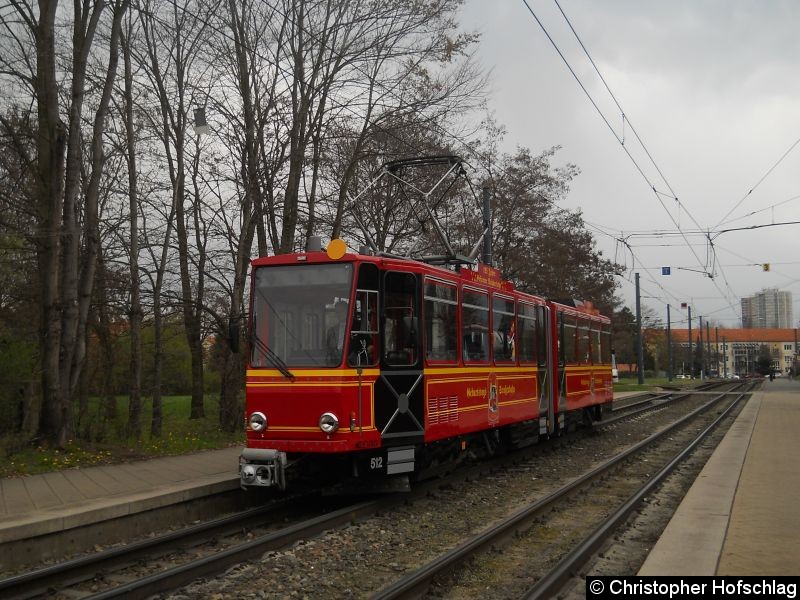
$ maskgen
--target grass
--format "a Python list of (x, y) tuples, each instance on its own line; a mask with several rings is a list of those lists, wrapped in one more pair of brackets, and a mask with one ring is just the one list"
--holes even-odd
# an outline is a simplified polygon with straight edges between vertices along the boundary
[(215, 402), (205, 399), (205, 418), (190, 420), (190, 396), (173, 396), (163, 398), (162, 436), (156, 437), (150, 436), (151, 408), (150, 403), (146, 401), (142, 417), (142, 440), (136, 440), (125, 435), (125, 427), (128, 412), (127, 397), (118, 397), (118, 417), (112, 422), (100, 423), (96, 402), (92, 403), (88, 412), (89, 418), (79, 427), (86, 439), (74, 439), (69, 441), (64, 449), (51, 449), (41, 445), (32, 444), (16, 436), (0, 436), (0, 477), (18, 476), (71, 468), (111, 464), (144, 458), (182, 454), (237, 445), (245, 445), (244, 428), (232, 434), (221, 430), (218, 423), (218, 408)]
[(697, 383), (698, 381), (675, 379), (670, 383), (666, 377), (660, 378), (645, 378), (644, 383), (640, 385), (636, 376), (621, 378), (619, 382), (614, 382), (613, 387), (615, 392), (640, 391), (651, 391), (663, 386), (678, 387), (690, 386)]

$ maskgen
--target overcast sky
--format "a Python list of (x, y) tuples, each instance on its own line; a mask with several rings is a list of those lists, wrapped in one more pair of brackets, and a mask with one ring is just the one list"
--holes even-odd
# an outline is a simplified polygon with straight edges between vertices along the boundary
[[(640, 272), (643, 303), (666, 318), (666, 303), (671, 303), (674, 326), (686, 327), (681, 301), (691, 304), (693, 320), (700, 314), (725, 327), (740, 327), (740, 298), (770, 287), (793, 292), (795, 324), (800, 317), (800, 224), (718, 233), (726, 229), (800, 220), (800, 143), (775, 166), (800, 137), (800, 1), (674, 0), (667, 2), (620, 0), (557, 0), (627, 116), (627, 124), (553, 0), (527, 0), (615, 132), (603, 121), (522, 0), (467, 0), (461, 19), (461, 27), (482, 33), (477, 59), (492, 75), (490, 107), (507, 130), (506, 151), (522, 145), (536, 151), (561, 145), (555, 163), (575, 163), (580, 169), (564, 208), (581, 209), (604, 255), (630, 268), (619, 290), (627, 305), (634, 309), (633, 272)], [(715, 247), (714, 279), (701, 272), (712, 269), (705, 237), (691, 234), (699, 229), (710, 232)], [(632, 124), (654, 161), (650, 162), (631, 130)], [(654, 230), (671, 231), (676, 235), (640, 235)], [(671, 276), (661, 276), (661, 266), (671, 266)], [(645, 173), (640, 175), (626, 148)], [(770, 263), (770, 272), (763, 272), (761, 264)], [(630, 250), (616, 240), (625, 238)]]

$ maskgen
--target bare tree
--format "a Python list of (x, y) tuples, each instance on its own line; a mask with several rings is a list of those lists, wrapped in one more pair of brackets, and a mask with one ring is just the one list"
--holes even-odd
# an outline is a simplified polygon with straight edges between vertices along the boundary
[[(472, 37), (448, 38), (455, 28), (452, 17), (460, 2), (456, 0), (433, 3), (421, 3), (407, 0), (381, 5), (370, 2), (336, 2), (332, 0), (284, 0), (281, 5), (286, 22), (282, 50), (276, 52), (276, 62), (289, 96), (287, 102), (277, 104), (286, 124), (289, 149), (283, 206), (279, 214), (280, 238), (276, 253), (296, 250), (296, 239), (305, 208), (306, 235), (313, 226), (316, 206), (312, 204), (317, 197), (320, 159), (327, 147), (328, 129), (335, 121), (358, 122), (358, 126), (348, 128), (355, 133), (351, 156), (337, 180), (338, 219), (334, 218), (334, 233), (338, 233), (342, 210), (356, 165), (367, 137), (376, 133), (376, 122), (402, 114), (430, 112), (426, 117), (435, 122), (437, 107), (441, 114), (468, 110), (478, 98), (483, 79), (464, 62), (444, 76), (446, 69), (437, 74), (438, 69), (472, 42)], [(455, 100), (457, 94), (464, 100), (470, 91), (474, 96), (459, 108)], [(305, 176), (311, 182), (301, 186)]]
[(130, 305), (129, 319), (130, 325), (129, 420), (129, 433), (138, 440), (141, 436), (141, 420), (142, 402), (141, 395), (142, 349), (141, 336), (143, 313), (141, 302), (141, 289), (139, 269), (139, 212), (137, 154), (137, 139), (134, 121), (134, 85), (130, 42), (130, 38), (133, 33), (133, 22), (129, 19), (126, 28), (126, 33), (120, 37), (123, 54), (124, 70), (123, 117), (125, 129), (125, 154), (128, 175), (129, 241)]
[[(143, 2), (139, 9), (146, 53), (138, 56), (158, 99), (160, 116), (159, 136), (161, 140), (172, 190), (175, 213), (175, 233), (177, 243), (181, 286), (180, 299), (186, 336), (192, 359), (191, 419), (204, 416), (203, 395), (203, 358), (202, 333), (205, 247), (203, 233), (198, 228), (201, 208), (200, 200), (187, 184), (187, 173), (194, 168), (189, 177), (196, 177), (197, 160), (187, 160), (189, 148), (187, 141), (190, 108), (194, 102), (200, 102), (194, 96), (201, 82), (200, 64), (201, 50), (208, 34), (208, 20), (216, 10), (218, 3), (202, 4), (189, 0), (181, 7), (176, 2), (163, 11), (157, 3)], [(190, 231), (186, 226), (193, 222), (195, 265), (191, 266), (194, 259), (190, 256)], [(186, 200), (190, 201), (188, 215)]]
[[(160, 245), (150, 239), (158, 235), (158, 229), (147, 221), (147, 216), (149, 211), (144, 203), (140, 203), (140, 212), (144, 242), (144, 247), (149, 255), (153, 268), (143, 270), (149, 280), (152, 297), (152, 314), (154, 334), (152, 358), (152, 412), (150, 428), (151, 436), (161, 437), (163, 421), (162, 400), (162, 384), (164, 360), (163, 340), (164, 322), (163, 291), (169, 258), (170, 242), (172, 237), (175, 211), (174, 195), (171, 197), (161, 217), (163, 228)], [(154, 207), (153, 213), (159, 210)]]
[[(70, 400), (84, 360), (90, 298), (101, 299), (109, 289), (95, 289), (103, 210), (97, 199), (105, 165), (103, 132), (121, 43), (125, 72), (118, 89), (113, 139), (127, 177), (115, 179), (114, 211), (128, 223), (114, 230), (130, 281), (127, 305), (131, 347), (128, 380), (130, 433), (137, 438), (141, 432), (142, 329), (151, 316), (155, 332), (152, 434), (160, 433), (163, 314), (179, 309), (192, 359), (192, 417), (203, 416), (204, 339), (209, 315), (219, 336), (230, 322), (241, 318), (246, 300), (249, 259), (256, 243), (258, 255), (296, 250), (309, 235), (326, 228), (334, 235), (355, 231), (344, 210), (358, 179), (386, 159), (449, 148), (444, 132), (459, 115), (479, 103), (482, 83), (466, 52), (475, 38), (457, 34), (453, 16), (461, 0), (426, 3), (410, 0), (381, 4), (370, 1), (302, 0), (255, 1), (185, 0), (167, 3), (139, 0), (122, 36), (121, 21), (129, 0), (87, 0), (57, 14), (57, 3), (42, 1), (39, 11), (25, 2), (14, 2), (0, 19), (6, 33), (0, 78), (15, 81), (17, 98), (2, 109), (0, 122), (28, 175), (33, 202), (42, 309), (40, 340), (45, 404), (40, 427), (59, 443), (65, 439)], [(220, 406), (220, 420), (226, 430), (239, 427), (244, 360), (225, 350)], [(386, 246), (391, 248), (404, 233), (419, 230), (420, 222), (388, 196), (375, 199)], [(197, 107), (213, 107), (219, 128), (213, 136), (192, 137), (190, 115)], [(36, 101), (37, 119), (29, 131), (11, 122), (9, 107), (24, 113), (24, 101)], [(57, 59), (70, 44), (58, 34), (57, 19), (72, 23), (71, 58)], [(97, 322), (107, 334), (119, 314), (97, 312)], [(59, 87), (55, 61), (68, 65), (67, 90)], [(105, 77), (87, 77), (87, 63), (106, 65)], [(117, 275), (110, 252), (103, 273)], [(91, 105), (92, 129), (85, 127)]]
[[(71, 398), (78, 384), (86, 353), (86, 327), (98, 253), (98, 194), (103, 166), (103, 136), (111, 92), (116, 74), (121, 19), (128, 6), (128, 0), (116, 0), (110, 4), (101, 1), (74, 3), (70, 18), (73, 25), (68, 58), (69, 92), (63, 101), (57, 71), (63, 68), (59, 53), (63, 46), (57, 35), (58, 2), (42, 0), (36, 10), (28, 3), (15, 1), (0, 18), (16, 49), (12, 58), (3, 57), (2, 62), (13, 61), (5, 71), (31, 91), (36, 104), (37, 118), (35, 127), (36, 153), (27, 161), (33, 174), (36, 207), (37, 249), (41, 299), (40, 345), (41, 351), (43, 400), (39, 426), (40, 433), (54, 445), (63, 446), (69, 437)], [(84, 122), (87, 94), (87, 65), (103, 15), (110, 12), (111, 21), (106, 72), (94, 106), (88, 164), (84, 165)], [(34, 48), (35, 58), (21, 48)]]
[[(233, 282), (229, 297), (230, 305), (227, 322), (234, 323), (240, 320), (250, 254), (257, 224), (263, 210), (263, 195), (260, 185), (258, 161), (259, 155), (259, 140), (263, 138), (265, 119), (262, 107), (261, 81), (257, 76), (260, 60), (256, 53), (258, 47), (257, 30), (252, 27), (253, 3), (228, 0), (229, 27), (234, 41), (232, 71), (236, 74), (235, 87), (239, 95), (244, 138), (238, 146), (238, 158), (241, 174), (240, 215), (241, 229), (233, 249)], [(220, 424), (225, 430), (234, 431), (240, 422), (239, 392), (242, 386), (243, 361), (240, 355), (228, 348), (223, 357), (220, 397)], [(227, 330), (224, 318), (217, 328), (221, 333)], [(274, 93), (274, 86), (267, 93), (267, 99)]]

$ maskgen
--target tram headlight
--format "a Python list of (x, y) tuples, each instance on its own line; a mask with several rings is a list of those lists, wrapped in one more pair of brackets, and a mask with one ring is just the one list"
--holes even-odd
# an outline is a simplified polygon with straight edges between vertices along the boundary
[(241, 472), (241, 478), (244, 483), (250, 484), (254, 482), (256, 477), (256, 470), (253, 465), (247, 464), (242, 467)]
[(327, 434), (333, 433), (338, 430), (339, 425), (339, 421), (336, 415), (330, 412), (326, 412), (321, 415), (319, 421), (319, 426), (322, 431)]
[(267, 419), (266, 415), (260, 412), (255, 412), (250, 415), (249, 420), (249, 426), (253, 431), (258, 432), (265, 430), (267, 426)]

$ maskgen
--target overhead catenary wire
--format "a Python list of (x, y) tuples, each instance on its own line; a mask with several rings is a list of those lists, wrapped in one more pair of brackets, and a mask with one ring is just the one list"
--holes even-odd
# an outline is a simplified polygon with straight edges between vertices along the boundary
[[(600, 71), (591, 55), (585, 45), (558, 1), (554, 0), (555, 3), (598, 76), (623, 117), (623, 125), (627, 122), (628, 126), (633, 133), (637, 141), (656, 170), (664, 183), (670, 191), (669, 195), (654, 189), (652, 190), (656, 193), (675, 200), (678, 204), (687, 214), (699, 229), (700, 226), (688, 210), (681, 202), (679, 198), (637, 131), (630, 119), (627, 115)], [(624, 145), (624, 137), (621, 141)]]
[[(646, 281), (656, 286), (662, 293), (663, 297), (654, 295), (653, 292), (647, 292), (650, 298), (657, 300), (665, 305), (669, 303), (666, 298), (671, 298), (675, 303), (679, 304), (683, 302), (692, 300), (693, 294), (681, 292), (673, 291), (664, 286), (659, 279), (659, 277), (652, 272), (659, 268), (642, 266), (637, 268), (644, 272)], [(731, 310), (734, 314), (738, 314), (739, 310), (729, 296), (722, 291), (717, 283), (712, 278), (712, 282), (720, 295), (716, 297), (725, 302), (727, 306), (716, 311), (707, 312), (706, 314), (714, 314), (723, 310)], [(638, 260), (632, 246), (627, 247), (634, 260)], [(636, 267), (632, 267), (631, 271), (636, 270)]]
[[(710, 278), (715, 287), (733, 310), (737, 295), (732, 289), (722, 266), (717, 259), (712, 232), (707, 230), (697, 233), (707, 239), (703, 245), (706, 249), (706, 260), (701, 261), (678, 223), (660, 200), (659, 196), (672, 197), (699, 229), (702, 229), (697, 221), (680, 201), (676, 194), (626, 114), (570, 20), (557, 0), (554, 2), (604, 86), (606, 90), (619, 110), (622, 117), (623, 133), (626, 123), (650, 161), (672, 194), (668, 196), (655, 188), (625, 147), (624, 132), (622, 138), (618, 135), (578, 77), (573, 69), (527, 1), (522, 0), (547, 37), (601, 117), (645, 179), (676, 226), (678, 235), (684, 238), (684, 245), (691, 250), (697, 261), (703, 268), (702, 272)], [(780, 158), (757, 183), (754, 189), (779, 165), (800, 141), (799, 139)], [(722, 289), (714, 278), (718, 272), (724, 283), (725, 290)], [(617, 240), (623, 242), (633, 255), (632, 248), (629, 240)], [(727, 232), (731, 229), (716, 233), (715, 236)], [(760, 225), (751, 228), (764, 227)], [(791, 222), (783, 224), (795, 224)]]
[(798, 138), (783, 154), (766, 172), (748, 192), (737, 202), (735, 206), (728, 211), (715, 227), (719, 227), (761, 184), (780, 164), (794, 149), (800, 142), (800, 138)]
[(753, 211), (726, 221), (719, 223), (717, 227), (728, 224), (750, 217), (754, 216), (760, 213), (768, 211), (797, 200), (800, 200), (800, 195), (795, 195), (789, 198), (758, 210)]
[[(647, 156), (673, 195), (676, 201), (684, 210), (698, 228), (700, 228), (698, 223), (687, 209), (682, 204), (658, 165), (655, 161), (633, 125), (627, 117), (624, 110), (606, 81), (574, 27), (558, 1), (553, 0), (604, 86), (623, 116), (623, 127), (626, 119), (629, 127)], [(706, 273), (712, 280), (715, 286), (724, 296), (729, 305), (733, 308), (731, 296), (736, 297), (722, 268), (717, 259), (711, 232), (705, 232), (707, 255), (705, 265)], [(763, 182), (766, 178), (788, 155), (800, 141), (799, 138), (765, 174), (740, 202), (721, 220), (723, 221), (740, 205), (749, 194)], [(731, 297), (723, 292), (719, 287), (713, 276), (717, 270), (720, 274)], [(719, 235), (731, 230), (727, 230), (716, 234)], [(709, 273), (707, 265), (712, 265)], [(688, 240), (683, 236), (689, 247)], [(654, 187), (654, 192), (659, 193)], [(620, 142), (624, 144), (624, 139)], [(678, 224), (679, 233), (681, 231)]]
[[(619, 136), (584, 84), (580, 79), (574, 69), (549, 32), (532, 8), (527, 0), (522, 0), (523, 3), (571, 74), (609, 130), (618, 142), (639, 173), (653, 192), (656, 198), (675, 226), (677, 230), (681, 231), (679, 223), (665, 205), (658, 190), (643, 169), (624, 144), (624, 139)], [(688, 246), (700, 266), (707, 271), (708, 264), (704, 262), (691, 246)], [(679, 202), (677, 195), (669, 196)]]

